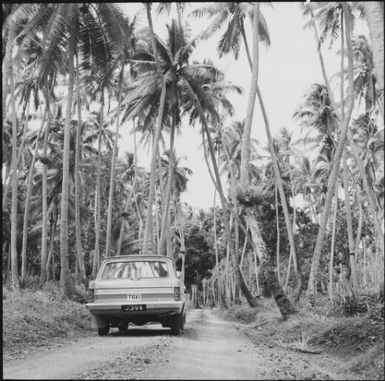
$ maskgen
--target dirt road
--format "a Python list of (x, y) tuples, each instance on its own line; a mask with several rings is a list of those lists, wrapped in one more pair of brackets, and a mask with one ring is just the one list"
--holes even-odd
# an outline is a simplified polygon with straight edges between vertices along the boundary
[[(178, 337), (170, 336), (168, 329), (163, 329), (159, 324), (142, 327), (131, 326), (126, 334), (120, 334), (114, 329), (106, 338), (94, 336), (82, 339), (57, 348), (46, 349), (22, 359), (3, 362), (3, 377), (9, 379), (217, 379), (342, 379), (337, 376), (324, 371), (323, 366), (313, 364), (314, 358), (284, 351), (276, 348), (254, 344), (242, 333), (242, 329), (218, 316), (214, 311), (207, 309), (196, 309), (188, 312), (186, 328), (183, 335)], [(326, 364), (331, 366), (329, 358)]]
[(113, 331), (108, 337), (92, 337), (79, 340), (74, 343), (48, 352), (44, 351), (36, 353), (26, 359), (4, 361), (3, 376), (7, 379), (57, 379), (80, 378), (153, 378), (161, 379), (180, 378), (205, 379), (209, 378), (220, 379), (255, 379), (256, 371), (253, 367), (253, 353), (248, 349), (249, 341), (227, 322), (219, 318), (211, 310), (191, 310), (188, 314), (185, 334), (179, 337), (170, 337), (168, 329), (162, 329), (160, 325), (151, 325), (143, 327), (131, 327), (125, 336)]

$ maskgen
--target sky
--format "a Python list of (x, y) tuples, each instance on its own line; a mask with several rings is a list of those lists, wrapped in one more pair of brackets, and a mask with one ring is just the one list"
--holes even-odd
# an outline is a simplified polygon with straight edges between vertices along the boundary
[[(304, 24), (308, 21), (301, 14), (300, 3), (294, 2), (281, 3), (273, 2), (272, 6), (262, 3), (260, 8), (266, 20), (270, 33), (271, 46), (266, 48), (262, 43), (260, 49), (259, 76), (259, 84), (268, 117), (272, 135), (276, 135), (283, 126), (292, 131), (294, 140), (300, 136), (300, 125), (291, 117), (301, 102), (302, 97), (313, 83), (324, 83), (316, 50), (316, 44), (312, 29), (303, 29)], [(178, 157), (183, 156), (187, 158), (180, 164), (189, 167), (193, 172), (188, 182), (187, 190), (180, 199), (195, 208), (209, 209), (213, 204), (214, 187), (208, 173), (201, 145), (201, 137), (198, 124), (193, 129), (185, 119), (182, 123), (182, 134), (176, 137), (176, 153)], [(225, 79), (243, 88), (243, 95), (228, 96), (235, 108), (235, 114), (232, 119), (241, 121), (245, 118), (251, 77), (251, 72), (242, 43), (238, 61), (230, 54), (219, 60), (216, 49), (223, 28), (207, 41), (200, 41), (191, 57), (196, 60), (211, 59), (225, 74)], [(330, 50), (328, 44), (322, 47), (328, 78), (339, 71), (340, 60), (336, 52), (339, 47), (339, 39)], [(251, 136), (258, 140), (262, 148), (268, 144), (261, 112), (257, 101), (255, 107)], [(147, 27), (146, 14), (142, 3), (118, 3), (126, 15), (132, 17), (139, 11), (139, 26)], [(121, 141), (119, 145), (119, 155), (123, 155), (124, 151), (133, 151), (133, 136), (129, 133), (130, 124), (121, 128)], [(171, 17), (156, 15), (154, 6), (152, 12), (155, 32), (163, 39), (166, 35), (166, 23), (171, 22)], [(210, 19), (204, 18), (200, 19), (187, 17), (193, 37), (209, 26)], [(149, 168), (151, 154), (148, 149), (138, 148), (138, 165)], [(368, 35), (366, 24), (360, 20), (356, 20), (354, 33)], [(185, 10), (185, 17), (195, 8), (208, 3), (193, 3)], [(247, 36), (251, 50), (251, 27), (249, 23), (246, 27)]]

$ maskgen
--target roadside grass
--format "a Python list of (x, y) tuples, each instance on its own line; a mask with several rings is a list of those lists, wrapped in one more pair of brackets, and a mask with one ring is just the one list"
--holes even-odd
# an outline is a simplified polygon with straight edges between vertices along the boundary
[(272, 299), (261, 299), (259, 306), (252, 308), (246, 305), (232, 307), (222, 312), (226, 319), (243, 323), (246, 328), (246, 333), (253, 342), (271, 347), (277, 346), (306, 353), (324, 353), (340, 360), (343, 372), (352, 373), (363, 379), (384, 379), (384, 321), (374, 321), (367, 312), (351, 316), (331, 316), (330, 311), (332, 307), (327, 305), (327, 300), (318, 303), (318, 308), (310, 309), (306, 302), (300, 302), (297, 306), (297, 314), (284, 321), (281, 316), (277, 307)]
[(56, 338), (73, 338), (86, 335), (91, 330), (91, 323), (90, 316), (84, 305), (62, 297), (59, 292), (59, 287), (49, 282), (42, 290), (35, 290), (25, 289), (15, 292), (3, 287), (3, 349), (6, 354), (19, 353), (26, 349), (40, 347), (44, 346), (52, 342)]

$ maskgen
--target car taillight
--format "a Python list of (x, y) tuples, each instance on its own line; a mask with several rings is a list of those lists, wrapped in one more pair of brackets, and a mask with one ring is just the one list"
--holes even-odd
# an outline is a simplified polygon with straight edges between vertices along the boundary
[(92, 280), (89, 282), (87, 296), (88, 302), (91, 302), (95, 300), (95, 280)]
[(180, 287), (174, 287), (174, 300), (179, 301), (180, 299), (181, 294), (180, 289)]
[(89, 288), (88, 290), (88, 294), (87, 296), (88, 302), (90, 302), (94, 301), (94, 288)]

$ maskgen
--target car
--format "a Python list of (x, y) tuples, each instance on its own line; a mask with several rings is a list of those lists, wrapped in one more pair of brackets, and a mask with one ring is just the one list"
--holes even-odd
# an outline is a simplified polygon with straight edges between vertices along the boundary
[(100, 336), (108, 335), (110, 327), (118, 327), (119, 332), (127, 331), (129, 323), (136, 325), (143, 325), (150, 322), (161, 323), (163, 327), (169, 327), (173, 335), (179, 335), (184, 328), (186, 318), (185, 297), (185, 287), (176, 270), (174, 261), (170, 257), (154, 255), (126, 255), (105, 258), (95, 279), (89, 282), (87, 308), (92, 316), (92, 327), (97, 329)]

